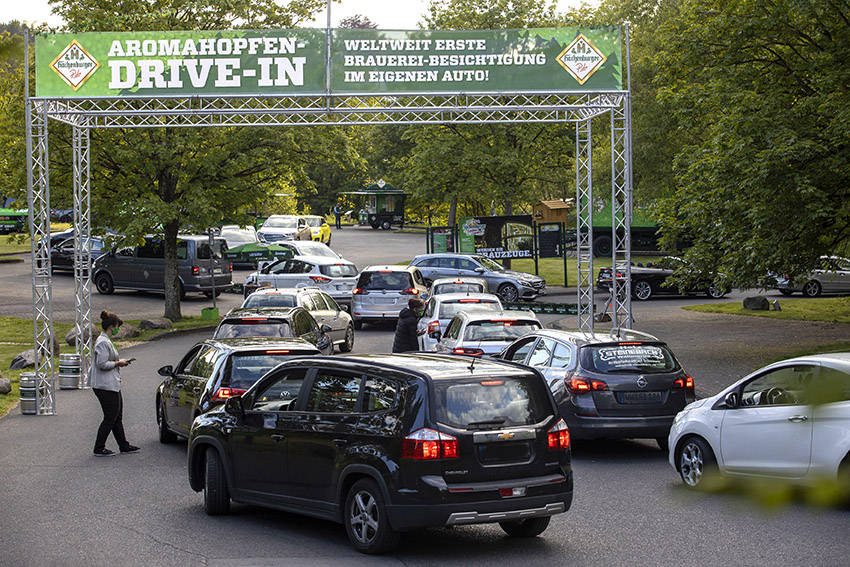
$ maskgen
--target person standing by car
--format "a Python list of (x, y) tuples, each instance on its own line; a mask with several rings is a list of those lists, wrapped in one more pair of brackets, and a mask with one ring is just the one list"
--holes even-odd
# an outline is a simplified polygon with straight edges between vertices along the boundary
[(335, 229), (341, 229), (341, 216), (342, 212), (340, 207), (338, 203), (333, 206), (333, 213), (335, 217)]
[(417, 324), (419, 319), (422, 315), (424, 308), (424, 303), (419, 297), (413, 297), (408, 302), (408, 307), (404, 308), (400, 311), (394, 337), (392, 352), (399, 353), (419, 350), (418, 339)]
[(110, 337), (117, 334), (123, 322), (120, 317), (107, 311), (101, 311), (101, 324), (103, 331), (98, 337), (94, 346), (94, 359), (91, 370), (90, 385), (102, 408), (103, 419), (98, 429), (94, 450), (94, 456), (112, 456), (116, 454), (105, 446), (110, 431), (113, 435), (121, 453), (137, 453), (140, 448), (132, 445), (126, 440), (123, 424), (123, 402), (120, 387), (120, 368), (128, 366), (131, 360), (120, 359)]

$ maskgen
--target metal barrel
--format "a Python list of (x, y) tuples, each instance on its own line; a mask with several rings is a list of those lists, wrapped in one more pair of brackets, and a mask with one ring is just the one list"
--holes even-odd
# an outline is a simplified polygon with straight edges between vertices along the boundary
[[(39, 379), (37, 373), (33, 372), (26, 372), (21, 374), (20, 379), (20, 406), (22, 414), (37, 414), (36, 388), (38, 387)], [(42, 386), (41, 394), (46, 396), (46, 391)]]
[(80, 386), (80, 377), (81, 371), (80, 356), (77, 354), (60, 354), (59, 361), (59, 385), (60, 389), (78, 389)]

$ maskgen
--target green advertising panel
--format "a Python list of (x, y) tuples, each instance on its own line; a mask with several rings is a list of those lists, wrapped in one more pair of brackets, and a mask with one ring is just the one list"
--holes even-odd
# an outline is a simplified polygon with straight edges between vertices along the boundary
[[(36, 96), (45, 98), (198, 95), (212, 96), (326, 94), (326, 32), (322, 29), (297, 29), (293, 30), (259, 30), (53, 34), (36, 36)], [(331, 93), (433, 93), (602, 91), (622, 89), (622, 65), (619, 27), (467, 31), (416, 31), (332, 30)]]
[(419, 31), (335, 30), (333, 37), (333, 91), (342, 93), (381, 92), (393, 93), (512, 92), (542, 91), (547, 92), (621, 90), (622, 76), (620, 27), (582, 29), (574, 28), (469, 31)]

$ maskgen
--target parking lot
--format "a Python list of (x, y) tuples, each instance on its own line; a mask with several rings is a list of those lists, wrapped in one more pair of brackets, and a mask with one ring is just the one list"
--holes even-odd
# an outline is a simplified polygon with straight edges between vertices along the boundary
[[(100, 460), (90, 456), (94, 433), (101, 416), (99, 406), (91, 391), (58, 391), (56, 417), (22, 416), (16, 411), (0, 421), (0, 478), (4, 478), (0, 501), (0, 529), (4, 533), (3, 564), (14, 565), (461, 565), (523, 564), (532, 565), (810, 565), (845, 565), (850, 545), (844, 536), (849, 516), (845, 510), (808, 504), (804, 497), (791, 495), (790, 503), (768, 508), (740, 490), (716, 495), (689, 493), (652, 441), (585, 442), (574, 445), (575, 498), (572, 510), (556, 517), (541, 538), (522, 541), (507, 538), (496, 525), (424, 530), (406, 534), (395, 553), (381, 558), (361, 556), (350, 548), (342, 525), (249, 506), (235, 505), (231, 516), (209, 517), (203, 513), (202, 497), (189, 489), (185, 464), (185, 443), (162, 445), (157, 442), (153, 403), (159, 365), (174, 364), (193, 343), (210, 335), (208, 330), (122, 349), (121, 354), (139, 359), (124, 372), (125, 423), (130, 441), (142, 447), (141, 453)], [(661, 298), (634, 305), (635, 327), (665, 339), (695, 381), (698, 396), (710, 395), (785, 350), (850, 339), (848, 325), (723, 316), (684, 311), (679, 307), (705, 298)], [(334, 233), (334, 248), (360, 268), (372, 263), (405, 261), (425, 251), (424, 235), (348, 228)], [(162, 315), (162, 295), (122, 291), (106, 297), (93, 293), (93, 312), (108, 309), (127, 319)], [(10, 293), (0, 309), (4, 316), (32, 317), (29, 264), (4, 265), (0, 281)], [(389, 352), (393, 325), (367, 325), (357, 333), (354, 352)], [(73, 277), (58, 274), (54, 279), (54, 318), (73, 320)], [(182, 302), (183, 314), (197, 314), (212, 301), (197, 294)], [(545, 300), (575, 301), (570, 291), (553, 286)], [(238, 304), (242, 296), (223, 294), (217, 302), (222, 311)], [(748, 294), (736, 290), (726, 301), (738, 301)], [(544, 323), (554, 322), (555, 316), (540, 316)]]

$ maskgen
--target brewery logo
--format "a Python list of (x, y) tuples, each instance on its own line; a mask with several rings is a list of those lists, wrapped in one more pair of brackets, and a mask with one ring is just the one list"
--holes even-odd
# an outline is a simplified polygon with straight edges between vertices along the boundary
[(53, 70), (62, 77), (64, 81), (76, 91), (80, 88), (85, 81), (100, 67), (100, 63), (95, 60), (76, 40), (73, 40), (50, 65)]
[(584, 84), (596, 70), (598, 70), (607, 59), (583, 34), (579, 34), (573, 41), (557, 58), (562, 67), (570, 73), (580, 84)]

